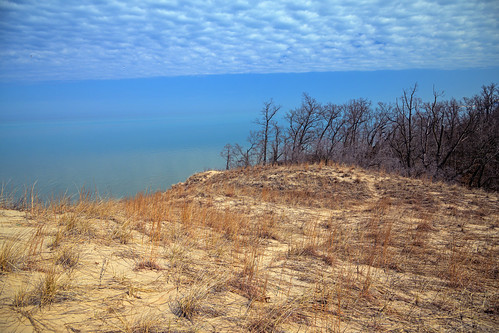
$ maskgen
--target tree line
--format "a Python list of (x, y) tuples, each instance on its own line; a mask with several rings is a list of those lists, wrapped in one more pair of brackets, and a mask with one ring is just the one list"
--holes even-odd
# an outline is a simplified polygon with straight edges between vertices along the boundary
[(401, 96), (391, 103), (379, 103), (375, 105), (369, 100), (362, 98), (354, 99), (342, 104), (322, 104), (308, 94), (303, 94), (301, 105), (282, 114), (282, 108), (272, 100), (265, 102), (255, 123), (256, 130), (250, 132), (246, 145), (226, 144), (221, 153), (227, 169), (257, 165), (309, 162), (337, 162), (358, 165), (365, 168), (376, 168), (415, 177), (426, 176), (436, 180), (449, 181), (499, 191), (499, 89), (496, 84), (483, 86), (478, 94), (468, 98), (443, 100), (443, 92), (433, 91), (432, 99), (424, 101), (416, 95), (418, 87), (416, 83), (409, 89), (403, 90)]

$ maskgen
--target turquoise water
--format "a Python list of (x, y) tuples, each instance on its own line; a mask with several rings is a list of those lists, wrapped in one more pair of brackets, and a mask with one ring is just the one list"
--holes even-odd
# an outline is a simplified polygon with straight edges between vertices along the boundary
[(165, 190), (173, 184), (184, 180), (193, 173), (209, 169), (223, 168), (224, 163), (219, 154), (224, 144), (241, 138), (241, 133), (246, 133), (247, 121), (222, 122), (208, 117), (195, 119), (178, 118), (167, 118), (120, 120), (14, 123), (0, 124), (0, 182), (7, 192), (23, 192), (25, 187), (34, 184), (37, 192), (44, 199), (63, 194), (74, 195), (83, 187), (104, 197), (120, 197), (131, 196), (141, 191)]

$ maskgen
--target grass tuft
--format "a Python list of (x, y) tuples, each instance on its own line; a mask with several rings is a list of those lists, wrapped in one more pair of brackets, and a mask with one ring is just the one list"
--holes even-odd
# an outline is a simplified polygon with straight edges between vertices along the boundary
[(14, 297), (13, 305), (16, 307), (22, 307), (30, 305), (35, 305), (42, 307), (53, 303), (65, 301), (73, 298), (74, 294), (71, 290), (71, 286), (68, 277), (60, 273), (55, 272), (57, 271), (53, 268), (46, 272), (44, 276), (37, 284), (34, 289), (28, 291), (23, 288), (18, 291)]
[(25, 247), (22, 243), (20, 235), (15, 237), (4, 241), (0, 248), (0, 272), (11, 272), (20, 269), (26, 257), (25, 254)]
[(203, 302), (204, 302), (208, 294), (209, 290), (206, 286), (202, 285), (197, 286), (193, 286), (184, 294), (180, 294), (172, 301), (169, 304), (171, 312), (178, 317), (185, 318), (191, 321), (195, 315), (201, 311)]
[(71, 269), (75, 268), (78, 264), (80, 259), (80, 255), (74, 247), (68, 246), (64, 246), (66, 247), (61, 248), (57, 254), (55, 259), (55, 263), (62, 266), (67, 269)]
[(71, 236), (78, 237), (76, 236), (90, 237), (95, 236), (95, 229), (87, 218), (84, 218), (78, 214), (73, 212), (73, 213), (64, 214), (61, 220), (60, 224), (64, 226), (64, 234), (67, 236)]
[(136, 263), (135, 268), (135, 270), (155, 270), (159, 271), (163, 269), (155, 260), (149, 259), (145, 259)]
[(249, 316), (246, 328), (251, 332), (259, 332), (266, 333), (283, 332), (280, 326), (289, 321), (297, 321), (301, 324), (308, 324), (307, 316), (303, 314), (309, 306), (309, 300), (304, 296), (287, 299), (278, 303), (267, 305), (254, 312), (253, 314)]
[(121, 222), (116, 223), (112, 230), (111, 231), (111, 238), (115, 240), (116, 240), (122, 244), (128, 244), (132, 242), (133, 240), (133, 230), (132, 221), (130, 220), (126, 220), (125, 222), (119, 223)]

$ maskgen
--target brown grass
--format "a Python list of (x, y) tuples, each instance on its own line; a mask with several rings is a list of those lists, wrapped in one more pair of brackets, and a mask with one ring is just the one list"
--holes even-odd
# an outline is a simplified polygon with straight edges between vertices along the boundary
[(35, 305), (41, 307), (57, 302), (62, 302), (71, 299), (75, 294), (71, 291), (70, 278), (62, 273), (58, 273), (55, 268), (50, 268), (32, 289), (26, 289), (26, 285), (19, 289), (14, 298), (13, 305), (16, 307), (25, 307), (31, 305)]
[(5, 273), (14, 271), (21, 268), (21, 266), (26, 257), (25, 252), (25, 248), (21, 244), (21, 236), (14, 236), (14, 238), (5, 240), (2, 243), (0, 247), (0, 271)]

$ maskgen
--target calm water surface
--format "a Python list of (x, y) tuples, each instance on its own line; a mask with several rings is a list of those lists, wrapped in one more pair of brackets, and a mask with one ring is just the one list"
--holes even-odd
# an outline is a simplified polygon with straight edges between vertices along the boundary
[(9, 192), (23, 192), (24, 188), (36, 182), (36, 190), (44, 199), (64, 193), (75, 194), (83, 186), (92, 191), (96, 191), (102, 196), (124, 197), (133, 195), (142, 190), (165, 190), (173, 184), (184, 180), (193, 173), (205, 170), (222, 168), (224, 164), (219, 154), (224, 144), (235, 138), (239, 139), (246, 128), (247, 123), (228, 123), (213, 119), (162, 118), (154, 119), (99, 121), (79, 121), (0, 124), (0, 183)]

